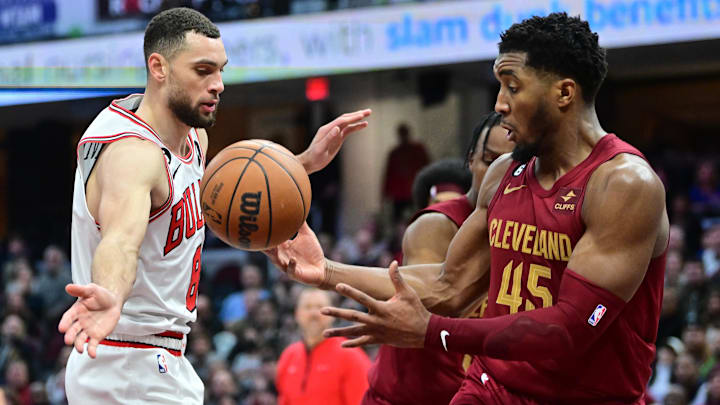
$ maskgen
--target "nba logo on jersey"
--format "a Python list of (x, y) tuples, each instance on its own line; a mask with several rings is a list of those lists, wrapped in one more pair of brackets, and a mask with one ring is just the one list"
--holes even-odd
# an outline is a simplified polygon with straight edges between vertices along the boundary
[(594, 311), (588, 319), (588, 323), (592, 326), (596, 326), (597, 324), (601, 319), (606, 311), (606, 307), (602, 305), (598, 305), (595, 309)]
[(168, 368), (166, 360), (164, 356), (164, 354), (160, 353), (156, 355), (158, 364), (159, 373), (166, 373), (168, 372)]

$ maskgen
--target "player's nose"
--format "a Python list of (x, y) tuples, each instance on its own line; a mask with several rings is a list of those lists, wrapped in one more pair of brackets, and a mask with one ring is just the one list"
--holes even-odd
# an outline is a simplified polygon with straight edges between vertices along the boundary
[(220, 94), (224, 91), (224, 84), (221, 76), (219, 74), (212, 82), (210, 85), (209, 89), (208, 89), (210, 93), (219, 95)]

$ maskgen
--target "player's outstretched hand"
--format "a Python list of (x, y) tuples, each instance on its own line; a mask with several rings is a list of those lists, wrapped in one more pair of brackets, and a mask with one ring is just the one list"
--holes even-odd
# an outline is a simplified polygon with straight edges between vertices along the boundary
[(288, 275), (292, 279), (311, 286), (320, 286), (325, 282), (326, 270), (326, 260), (321, 246), (315, 234), (305, 221), (298, 231), (296, 237), (264, 252), (277, 267)]
[(329, 164), (336, 155), (340, 149), (347, 136), (356, 131), (363, 129), (368, 125), (367, 121), (362, 120), (371, 114), (370, 108), (349, 113), (343, 114), (327, 124), (319, 128), (310, 145), (304, 152), (297, 156), (309, 175), (322, 169)]
[(355, 338), (342, 343), (342, 347), (356, 347), (368, 344), (388, 344), (399, 347), (410, 348), (420, 348), (424, 346), (426, 332), (431, 314), (425, 309), (416, 293), (404, 280), (398, 268), (397, 262), (393, 261), (389, 269), (390, 278), (397, 293), (387, 301), (379, 301), (359, 290), (345, 284), (338, 284), (336, 288), (339, 293), (358, 302), (368, 308), (369, 314), (355, 310), (331, 307), (322, 309), (323, 314), (355, 322), (357, 324), (348, 327), (329, 329), (324, 332), (324, 337), (342, 336)]
[(69, 345), (74, 344), (76, 351), (83, 353), (84, 343), (88, 340), (88, 353), (92, 359), (96, 357), (97, 345), (111, 333), (120, 319), (121, 307), (120, 300), (110, 291), (94, 283), (86, 285), (70, 284), (65, 287), (67, 293), (79, 299), (63, 314), (57, 329), (64, 334), (64, 342)]

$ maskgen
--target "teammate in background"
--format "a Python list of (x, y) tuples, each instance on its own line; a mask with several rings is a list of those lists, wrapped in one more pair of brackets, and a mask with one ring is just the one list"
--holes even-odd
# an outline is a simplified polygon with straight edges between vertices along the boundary
[[(502, 34), (493, 73), (501, 84), (495, 107), (510, 138), (517, 144), (511, 156), (503, 156), (490, 167), (480, 190), (477, 207), (452, 240), (444, 264), (405, 266), (400, 272), (395, 262), (388, 271), (359, 268), (325, 261), (321, 252), (313, 251), (312, 236), (304, 232), (278, 249), (278, 260), (293, 278), (334, 288), (368, 307), (371, 313), (329, 307), (323, 313), (360, 322), (350, 327), (327, 331), (325, 336), (359, 336), (344, 344), (348, 347), (376, 343), (415, 348), (423, 347), (476, 355), (464, 382), (450, 404), (645, 404), (645, 392), (653, 361), (663, 285), (665, 253), (669, 237), (664, 186), (638, 150), (602, 129), (595, 111), (595, 97), (607, 71), (605, 53), (586, 21), (557, 12), (545, 17), (533, 17), (514, 25)], [(484, 319), (450, 319), (427, 312), (458, 314), (489, 288), (489, 300)]]
[[(147, 73), (147, 87), (144, 93), (117, 100), (99, 114), (86, 131), (78, 146), (78, 165), (75, 181), (72, 228), (72, 283), (66, 287), (67, 292), (78, 299), (62, 317), (58, 329), (65, 334), (65, 342), (76, 346), (67, 364), (66, 391), (70, 404), (200, 404), (203, 399), (203, 385), (184, 355), (188, 323), (195, 320), (202, 245), (204, 241), (204, 220), (198, 203), (208, 141), (205, 129), (213, 125), (223, 87), (222, 74), (227, 58), (217, 27), (199, 12), (185, 8), (175, 8), (158, 14), (149, 23), (145, 32), (144, 45)], [(370, 114), (369, 109), (342, 116), (319, 129), (309, 148), (297, 157), (309, 173), (321, 169), (333, 158), (347, 135), (368, 125), (362, 119)], [(86, 342), (89, 356), (83, 354)]]
[[(513, 143), (506, 139), (505, 132), (499, 125), (501, 116), (494, 112), (485, 116), (474, 130), (462, 168), (469, 167), (471, 171), (448, 171), (448, 163), (438, 166), (434, 163), (422, 170), (416, 178), (414, 190), (426, 190), (425, 201), (432, 200), (432, 187), (428, 181), (433, 179), (441, 181), (440, 185), (452, 185), (463, 184), (465, 175), (471, 173), (471, 185), (467, 193), (459, 197), (430, 205), (418, 211), (412, 219), (403, 237), (403, 264), (407, 265), (442, 262), (446, 256), (449, 245), (461, 225), (474, 209), (482, 179), (489, 165), (502, 154), (512, 151)], [(462, 353), (449, 353), (436, 349), (404, 349), (382, 344), (368, 376), (370, 386), (363, 400), (363, 405), (423, 405), (448, 404), (459, 388), (465, 375)], [(419, 192), (414, 194), (415, 202), (423, 199)], [(429, 170), (434, 167), (442, 172), (435, 174)]]
[(345, 338), (324, 338), (323, 331), (332, 325), (333, 318), (320, 314), (321, 309), (331, 304), (328, 292), (314, 288), (308, 288), (300, 293), (295, 308), (295, 319), (302, 334), (302, 341), (291, 344), (283, 352), (277, 364), (276, 386), (278, 391), (278, 405), (359, 405), (368, 384), (366, 377), (371, 361), (361, 348), (347, 349), (340, 347)]
[(466, 162), (458, 158), (448, 158), (438, 160), (426, 166), (418, 172), (413, 183), (412, 192), (412, 197), (413, 205), (416, 210), (424, 208), (429, 205), (457, 198), (465, 194), (469, 189), (472, 182), (472, 175), (466, 166)]

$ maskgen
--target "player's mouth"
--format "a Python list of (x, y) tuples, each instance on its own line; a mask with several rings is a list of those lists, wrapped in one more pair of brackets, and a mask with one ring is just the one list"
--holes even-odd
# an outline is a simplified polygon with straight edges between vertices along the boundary
[(218, 101), (212, 101), (210, 102), (204, 102), (200, 104), (200, 106), (203, 112), (210, 113), (215, 111), (217, 107)]
[(505, 123), (501, 123), (501, 125), (500, 126), (508, 131), (506, 135), (506, 139), (511, 140), (509, 141), (515, 142), (514, 130), (513, 129), (511, 126)]

